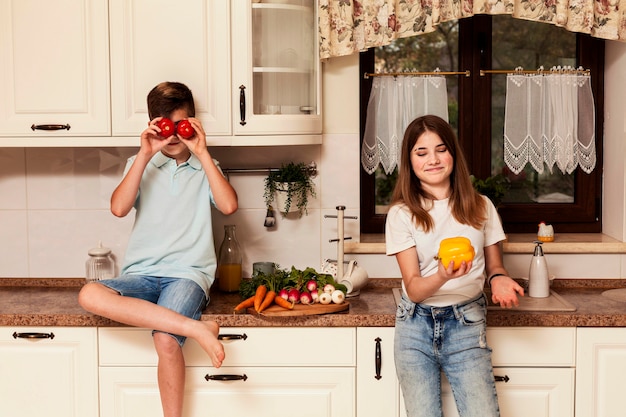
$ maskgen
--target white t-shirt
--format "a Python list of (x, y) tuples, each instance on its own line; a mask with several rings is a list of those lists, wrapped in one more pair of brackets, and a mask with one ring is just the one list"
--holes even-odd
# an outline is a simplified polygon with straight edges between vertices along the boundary
[(449, 280), (432, 296), (422, 301), (422, 304), (441, 307), (460, 303), (475, 297), (483, 290), (485, 275), (485, 261), (483, 248), (499, 242), (506, 238), (497, 212), (493, 204), (487, 197), (483, 196), (487, 204), (487, 219), (481, 230), (476, 229), (471, 226), (458, 223), (448, 207), (449, 199), (435, 200), (433, 208), (429, 211), (435, 226), (433, 230), (426, 233), (413, 222), (411, 213), (404, 204), (397, 204), (391, 207), (387, 215), (386, 226), (386, 255), (394, 255), (407, 249), (414, 247), (417, 252), (420, 268), (421, 277), (429, 276), (437, 272), (438, 262), (436, 258), (441, 240), (452, 237), (463, 236), (469, 238), (476, 252), (471, 269), (466, 275), (456, 279)]

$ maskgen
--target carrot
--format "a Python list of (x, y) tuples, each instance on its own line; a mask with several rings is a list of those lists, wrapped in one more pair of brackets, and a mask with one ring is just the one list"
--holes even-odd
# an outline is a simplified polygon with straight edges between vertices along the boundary
[(266, 294), (266, 295), (262, 303), (257, 311), (259, 313), (266, 309), (267, 308), (273, 303), (276, 296), (276, 292), (272, 290), (269, 290)]
[(290, 310), (294, 308), (294, 303), (287, 300), (277, 295), (276, 295), (274, 299), (275, 304), (276, 304), (286, 309), (288, 309)]
[(267, 287), (264, 285), (259, 285), (256, 290), (255, 294), (254, 305), (255, 310), (258, 312), (261, 305), (264, 300), (265, 296), (267, 292)]
[(234, 310), (236, 311), (248, 309), (247, 308), (254, 306), (254, 304), (255, 296), (252, 296), (245, 300), (244, 300), (237, 305)]

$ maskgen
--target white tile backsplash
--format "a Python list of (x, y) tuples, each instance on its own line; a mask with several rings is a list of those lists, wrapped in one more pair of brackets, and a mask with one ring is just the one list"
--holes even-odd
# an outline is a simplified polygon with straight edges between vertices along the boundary
[[(26, 210), (0, 210), (0, 277), (29, 277), (28, 260), (29, 255), (27, 233), (28, 229), (27, 214)], [(2, 192), (2, 200), (6, 196), (5, 192)]]
[(27, 209), (26, 190), (26, 175), (25, 150), (22, 148), (0, 148), (0, 210)]
[[(127, 158), (137, 152), (135, 148), (0, 148), (0, 251), (0, 277), (83, 277), (87, 251), (101, 242), (112, 249), (119, 269), (122, 262), (135, 213), (121, 219), (114, 217), (109, 210), (110, 195), (121, 179)], [(250, 276), (252, 263), (258, 261), (274, 261), (284, 268), (320, 267), (324, 256), (336, 256), (336, 245), (327, 241), (336, 236), (336, 219), (324, 219), (322, 214), (336, 214), (335, 206), (340, 204), (349, 207), (345, 214), (358, 215), (358, 159), (346, 165), (345, 156), (359, 147), (357, 135), (342, 135), (325, 136), (325, 145), (270, 147), (210, 147), (211, 154), (226, 168), (272, 168), (291, 161), (317, 164), (318, 174), (315, 180), (317, 197), (310, 198), (307, 215), (283, 217), (276, 212), (276, 226), (271, 229), (264, 227), (266, 210), (263, 198), (265, 173), (230, 174), (230, 180), (239, 195), (239, 211), (227, 217), (214, 210), (214, 236), (217, 251), (223, 238), (223, 225), (237, 224), (237, 235), (244, 252), (244, 276)], [(358, 221), (346, 222), (346, 233), (358, 237)], [(327, 164), (321, 156), (330, 160)]]

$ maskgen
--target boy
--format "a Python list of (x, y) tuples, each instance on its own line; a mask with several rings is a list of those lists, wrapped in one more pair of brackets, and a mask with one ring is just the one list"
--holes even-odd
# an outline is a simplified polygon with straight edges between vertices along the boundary
[[(79, 294), (79, 304), (92, 313), (129, 325), (153, 329), (153, 339), (158, 358), (158, 381), (164, 417), (181, 417), (184, 394), (185, 364), (182, 349), (186, 337), (194, 338), (208, 354), (214, 367), (220, 367), (225, 357), (223, 345), (217, 340), (219, 325), (212, 321), (198, 321), (208, 302), (209, 289), (214, 280), (216, 260), (211, 221), (211, 204), (227, 216), (237, 210), (238, 204), (236, 193), (209, 154), (202, 125), (196, 118), (192, 93), (183, 83), (164, 82), (152, 89), (147, 98), (150, 121), (147, 128), (142, 132), (139, 152), (128, 160), (123, 179), (113, 193), (111, 199), (111, 212), (118, 217), (125, 217), (135, 206), (136, 216), (120, 278), (85, 284)], [(162, 131), (157, 125), (165, 116), (176, 123), (188, 119), (196, 133), (187, 140), (175, 133), (166, 138), (159, 137)]]

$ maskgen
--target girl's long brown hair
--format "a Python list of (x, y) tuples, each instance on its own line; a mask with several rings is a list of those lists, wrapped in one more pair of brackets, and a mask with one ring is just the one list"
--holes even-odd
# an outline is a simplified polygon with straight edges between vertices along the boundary
[(417, 225), (422, 227), (424, 231), (429, 232), (434, 227), (433, 220), (428, 211), (432, 206), (432, 200), (435, 198), (424, 190), (420, 181), (413, 171), (410, 159), (411, 152), (418, 139), (424, 132), (429, 131), (439, 135), (453, 159), (453, 168), (450, 176), (451, 192), (449, 202), (453, 216), (460, 224), (466, 224), (478, 229), (486, 222), (486, 204), (482, 197), (472, 186), (469, 170), (458, 141), (450, 125), (444, 120), (437, 116), (431, 115), (425, 115), (414, 120), (409, 124), (405, 132), (402, 145), (398, 177), (392, 197), (391, 204), (404, 203), (410, 210)]

